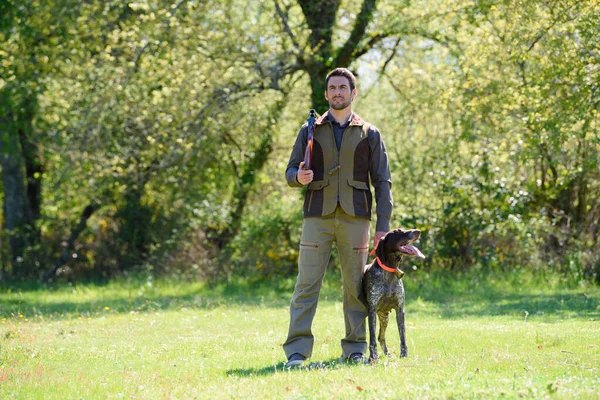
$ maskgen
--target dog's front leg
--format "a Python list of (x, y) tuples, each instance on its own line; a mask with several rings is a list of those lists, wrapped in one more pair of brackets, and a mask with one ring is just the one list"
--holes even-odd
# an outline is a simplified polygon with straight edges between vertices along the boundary
[(376, 319), (377, 321), (376, 313), (374, 307), (369, 307), (368, 315), (369, 333), (369, 344), (370, 354), (369, 359), (376, 363), (378, 357), (377, 353), (376, 330)]
[(385, 335), (389, 320), (389, 311), (384, 312), (379, 312), (378, 314), (380, 325), (378, 339), (380, 345), (383, 351), (388, 358), (392, 355), (389, 352), (387, 347)]
[(408, 353), (406, 342), (405, 321), (405, 316), (403, 307), (401, 307), (396, 310), (396, 315), (398, 330), (400, 334), (401, 350), (401, 357), (407, 357)]

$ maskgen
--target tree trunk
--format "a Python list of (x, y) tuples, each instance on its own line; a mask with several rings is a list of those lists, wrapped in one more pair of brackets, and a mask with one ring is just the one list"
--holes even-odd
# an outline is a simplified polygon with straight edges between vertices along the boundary
[(8, 230), (13, 263), (12, 268), (12, 274), (23, 276), (30, 272), (25, 269), (16, 267), (16, 262), (22, 262), (26, 249), (33, 244), (33, 239), (35, 232), (33, 216), (29, 204), (23, 170), (23, 159), (16, 127), (9, 113), (1, 118), (0, 125), (0, 150), (4, 196), (4, 229)]
[(18, 133), (22, 150), (25, 169), (27, 188), (26, 190), (33, 221), (37, 221), (40, 217), (42, 196), (41, 192), (42, 186), (42, 180), (43, 166), (40, 155), (38, 144), (32, 141), (30, 132), (34, 129), (30, 125), (31, 118), (24, 122), (28, 124), (27, 129), (19, 129)]
[(101, 207), (101, 203), (94, 201), (84, 209), (79, 222), (72, 231), (65, 248), (59, 259), (55, 264), (52, 269), (46, 272), (42, 278), (42, 282), (47, 283), (51, 278), (55, 276), (60, 267), (67, 263), (72, 249), (77, 239), (86, 226), (88, 220), (92, 215), (95, 212)]
[(320, 115), (330, 108), (327, 101), (324, 97), (326, 74), (331, 70), (338, 67), (347, 67), (361, 55), (368, 51), (370, 45), (360, 47), (360, 43), (365, 36), (366, 30), (373, 17), (376, 6), (377, 0), (364, 0), (349, 37), (343, 45), (337, 49), (333, 47), (333, 31), (336, 20), (336, 15), (340, 5), (340, 0), (323, 0), (319, 1), (309, 0), (298, 0), (310, 30), (309, 39), (312, 50), (310, 59), (303, 60), (301, 64), (305, 66), (305, 70), (310, 76), (313, 106)]
[(326, 76), (329, 71), (325, 68), (315, 68), (312, 70), (308, 71), (310, 77), (311, 89), (312, 91), (311, 96), (311, 100), (312, 106), (318, 114), (322, 114), (329, 109), (329, 104), (325, 96), (325, 80)]
[(270, 114), (276, 116), (274, 121), (271, 126), (266, 128), (259, 144), (252, 154), (252, 156), (244, 163), (241, 175), (237, 177), (238, 183), (234, 189), (233, 200), (234, 206), (229, 215), (229, 225), (223, 230), (210, 232), (211, 240), (219, 250), (224, 249), (239, 233), (248, 198), (255, 185), (257, 176), (267, 162), (273, 148), (274, 133), (271, 129), (277, 125), (280, 114), (279, 110), (287, 103), (288, 94), (284, 93), (283, 98), (273, 106), (273, 110)]
[(329, 107), (327, 101), (324, 97), (325, 87), (325, 78), (328, 71), (338, 66), (333, 66), (334, 59), (332, 40), (336, 14), (340, 4), (340, 0), (324, 0), (320, 1), (298, 0), (310, 30), (309, 40), (312, 51), (312, 58), (305, 62), (306, 67), (305, 70), (309, 74), (312, 94), (311, 97), (313, 108), (320, 114), (324, 113)]
[[(330, 106), (325, 98), (325, 79), (328, 72), (337, 67), (347, 67), (360, 55), (367, 51), (369, 47), (365, 46), (358, 51), (360, 43), (372, 18), (377, 0), (364, 0), (361, 9), (349, 38), (343, 46), (336, 50), (333, 45), (333, 31), (336, 20), (336, 15), (342, 0), (297, 0), (305, 17), (310, 30), (309, 41), (311, 48), (308, 59), (300, 60), (299, 64), (303, 65), (310, 78), (312, 107), (320, 114), (328, 110)], [(219, 249), (224, 249), (239, 232), (248, 197), (255, 184), (256, 176), (266, 163), (272, 150), (273, 132), (265, 132), (263, 139), (251, 158), (245, 164), (233, 196), (234, 206), (230, 214), (230, 225), (225, 229), (215, 234), (213, 240)], [(277, 110), (286, 103), (281, 101)]]
[(233, 197), (235, 206), (231, 212), (229, 218), (230, 222), (226, 229), (219, 234), (217, 244), (220, 250), (226, 247), (237, 235), (241, 228), (241, 222), (250, 192), (254, 187), (257, 175), (266, 163), (272, 150), (272, 144), (273, 136), (270, 132), (263, 134), (263, 138), (260, 144), (246, 164), (239, 183), (236, 187)]
[(121, 255), (119, 261), (120, 272), (122, 272), (142, 263), (148, 256), (148, 250), (151, 244), (152, 230), (152, 222), (153, 210), (149, 207), (143, 204), (142, 199), (144, 194), (145, 186), (149, 178), (149, 174), (138, 180), (137, 186), (131, 183), (124, 195), (124, 203), (114, 216), (119, 226), (119, 230), (117, 235), (118, 245), (121, 249)]

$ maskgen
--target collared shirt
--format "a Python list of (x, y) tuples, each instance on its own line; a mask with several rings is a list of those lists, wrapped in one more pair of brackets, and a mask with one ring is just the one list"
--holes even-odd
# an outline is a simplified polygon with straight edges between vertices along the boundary
[(341, 124), (333, 117), (331, 113), (328, 113), (327, 118), (331, 123), (338, 152), (340, 151), (342, 138), (344, 132), (346, 128), (352, 119), (355, 113), (351, 113), (348, 119), (345, 123)]

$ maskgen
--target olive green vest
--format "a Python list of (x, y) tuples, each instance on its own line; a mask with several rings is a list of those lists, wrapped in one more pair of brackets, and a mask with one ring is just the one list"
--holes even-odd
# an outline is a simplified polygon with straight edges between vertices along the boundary
[(333, 130), (326, 113), (316, 120), (312, 152), (312, 169), (314, 173), (313, 180), (307, 187), (303, 209), (305, 217), (323, 216), (335, 212), (338, 202), (346, 213), (353, 216), (371, 218), (372, 196), (369, 185), (370, 149), (368, 139), (369, 124), (364, 122), (356, 113), (343, 133), (339, 154), (336, 145)]

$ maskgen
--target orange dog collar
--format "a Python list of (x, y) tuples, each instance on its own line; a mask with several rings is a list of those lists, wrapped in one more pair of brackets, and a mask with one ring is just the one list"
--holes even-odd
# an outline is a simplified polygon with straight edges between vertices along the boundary
[[(377, 255), (376, 259), (379, 266), (383, 269), (388, 272), (395, 273), (397, 269), (396, 267), (391, 267), (387, 266), (381, 262), (380, 258)], [(374, 255), (377, 247), (375, 247), (370, 253), (370, 255)]]
[(381, 262), (382, 261), (378, 258), (380, 257), (376, 257), (376, 259), (380, 267), (386, 271), (393, 273), (395, 273), (397, 268), (394, 267), (394, 268), (387, 266)]

